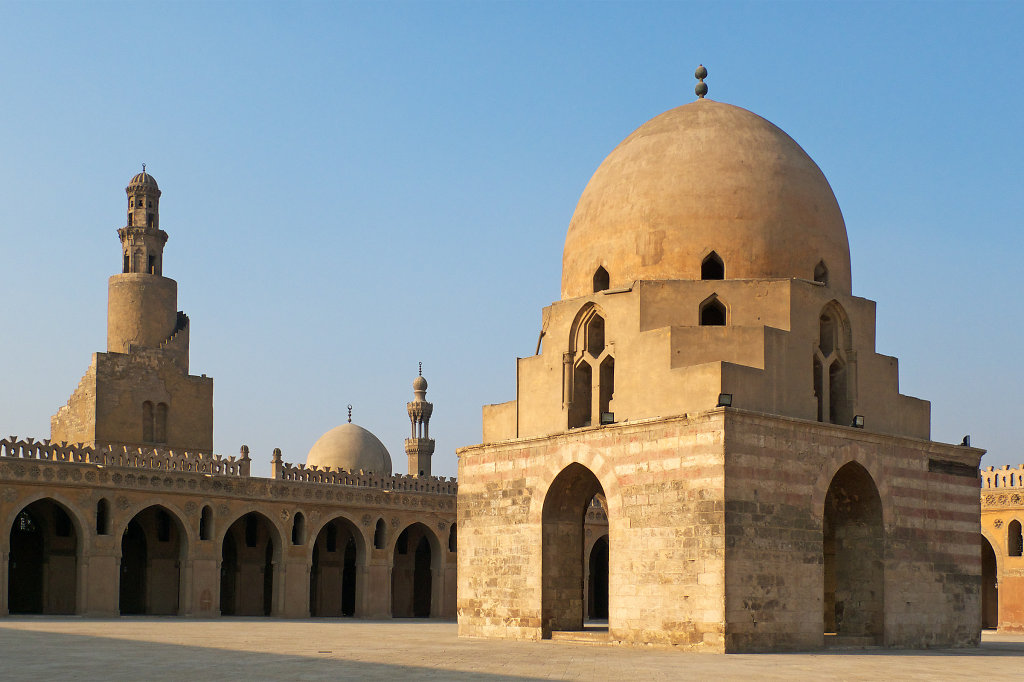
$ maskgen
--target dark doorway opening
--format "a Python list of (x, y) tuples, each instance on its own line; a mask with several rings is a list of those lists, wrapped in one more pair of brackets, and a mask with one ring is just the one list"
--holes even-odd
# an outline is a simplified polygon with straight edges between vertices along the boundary
[(589, 569), (589, 558), (585, 556), (585, 515), (596, 495), (604, 503), (604, 491), (596, 476), (582, 464), (572, 463), (554, 479), (545, 496), (542, 515), (542, 632), (544, 637), (550, 637), (553, 631), (576, 631), (584, 629), (585, 612), (590, 596), (584, 592), (585, 578)]
[(310, 587), (310, 612), (312, 617), (352, 617), (357, 615), (358, 601), (358, 566), (365, 561), (360, 534), (357, 528), (348, 519), (338, 518), (326, 524), (319, 532), (314, 545)]
[(222, 544), (221, 585), (221, 615), (254, 616), (269, 616), (275, 613), (274, 607), (275, 553), (281, 542), (274, 527), (266, 517), (257, 512), (251, 512), (238, 519), (229, 527)]
[(597, 540), (591, 550), (588, 565), (588, 612), (590, 620), (608, 620), (608, 579), (609, 563), (608, 538), (606, 534)]
[(429, 618), (434, 612), (434, 579), (435, 567), (441, 556), (439, 543), (427, 527), (419, 523), (414, 523), (401, 532), (396, 542), (392, 572), (392, 616), (398, 618), (404, 617)]
[(996, 556), (992, 546), (985, 537), (981, 535), (982, 571), (982, 627), (990, 629), (998, 628), (999, 621), (998, 616), (998, 580)]

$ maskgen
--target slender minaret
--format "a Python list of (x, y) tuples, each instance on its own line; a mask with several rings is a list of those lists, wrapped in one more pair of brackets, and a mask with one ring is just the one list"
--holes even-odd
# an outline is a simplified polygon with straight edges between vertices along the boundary
[(183, 322), (177, 311), (177, 285), (175, 281), (162, 276), (162, 251), (169, 235), (159, 228), (159, 201), (161, 192), (154, 178), (144, 171), (134, 176), (126, 188), (128, 204), (127, 224), (117, 231), (121, 242), (122, 272), (110, 277), (108, 293), (108, 352), (128, 353), (133, 348), (157, 348), (175, 334)]
[(425, 400), (427, 386), (427, 382), (422, 375), (422, 363), (419, 363), (419, 374), (413, 381), (414, 401), (407, 403), (407, 410), (411, 423), (411, 438), (405, 440), (405, 448), (408, 458), (408, 474), (415, 476), (431, 476), (431, 458), (436, 443), (429, 436), (429, 421), (432, 413), (433, 405)]

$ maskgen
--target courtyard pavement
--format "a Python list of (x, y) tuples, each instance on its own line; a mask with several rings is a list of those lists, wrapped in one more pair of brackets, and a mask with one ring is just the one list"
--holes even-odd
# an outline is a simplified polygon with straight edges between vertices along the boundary
[(985, 632), (979, 649), (912, 651), (885, 650), (795, 654), (695, 654), (669, 650), (550, 642), (489, 641), (457, 638), (455, 623), (414, 620), (377, 622), (342, 620), (284, 620), (229, 618), (212, 620), (142, 617), (107, 619), (38, 616), (0, 618), (0, 678), (7, 680), (274, 680), (278, 679), (443, 680), (506, 680), (555, 679), (563, 680), (800, 679), (882, 680), (901, 679), (1021, 679), (1024, 675), (1024, 637)]

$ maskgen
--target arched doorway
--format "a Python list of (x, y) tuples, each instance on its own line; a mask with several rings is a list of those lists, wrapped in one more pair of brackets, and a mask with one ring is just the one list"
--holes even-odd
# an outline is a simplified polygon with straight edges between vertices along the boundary
[(274, 568), (276, 561), (275, 551), (280, 547), (280, 539), (272, 523), (259, 512), (250, 512), (235, 521), (226, 532), (222, 545), (221, 580), (221, 615), (268, 616), (274, 614)]
[(401, 532), (395, 544), (392, 572), (392, 616), (396, 618), (406, 617), (427, 618), (436, 612), (434, 594), (437, 577), (436, 564), (441, 560), (440, 544), (430, 529), (421, 523), (413, 523)]
[(609, 553), (608, 536), (604, 535), (596, 541), (591, 549), (588, 564), (587, 595), (587, 607), (588, 620), (608, 620), (608, 587)]
[(582, 464), (574, 463), (566, 467), (552, 482), (544, 499), (542, 518), (542, 616), (543, 636), (550, 637), (551, 631), (583, 630), (587, 600), (583, 590), (585, 573), (589, 568), (585, 554), (585, 537), (584, 526), (586, 513), (594, 497), (604, 498), (604, 491), (596, 476)]
[(11, 529), (8, 574), (8, 606), (10, 614), (72, 614), (76, 612), (78, 534), (76, 525), (63, 507), (51, 499), (42, 499), (28, 505), (17, 514)]
[(981, 535), (982, 573), (982, 587), (981, 591), (982, 613), (982, 627), (989, 629), (998, 628), (998, 577), (996, 557), (993, 547), (985, 537)]
[(177, 615), (180, 609), (181, 566), (184, 559), (186, 544), (184, 527), (175, 515), (164, 507), (156, 505), (142, 510), (132, 518), (123, 532), (121, 542), (120, 587), (119, 603), (121, 615)]
[(355, 617), (359, 608), (360, 568), (365, 565), (365, 549), (363, 539), (356, 526), (349, 520), (340, 517), (327, 523), (319, 532), (313, 547), (310, 580), (310, 612), (312, 617)]
[(823, 537), (824, 583), (824, 629), (826, 634), (847, 639), (856, 638), (864, 643), (882, 644), (884, 621), (884, 541), (881, 500), (871, 475), (859, 464), (852, 462), (842, 467), (833, 478), (825, 498)]

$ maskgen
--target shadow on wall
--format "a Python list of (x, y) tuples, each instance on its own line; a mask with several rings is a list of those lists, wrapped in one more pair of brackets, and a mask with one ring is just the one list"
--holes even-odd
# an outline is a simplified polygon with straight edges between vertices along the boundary
[[(433, 678), (449, 680), (507, 680), (510, 676), (414, 666), (348, 660), (328, 643), (312, 644), (306, 655), (287, 655), (183, 645), (175, 645), (106, 637), (77, 635), (0, 627), (4, 653), (4, 680), (36, 680), (50, 678), (107, 679), (208, 679), (213, 671), (227, 679), (358, 679), (414, 679)], [(542, 679), (516, 676), (516, 680)]]

